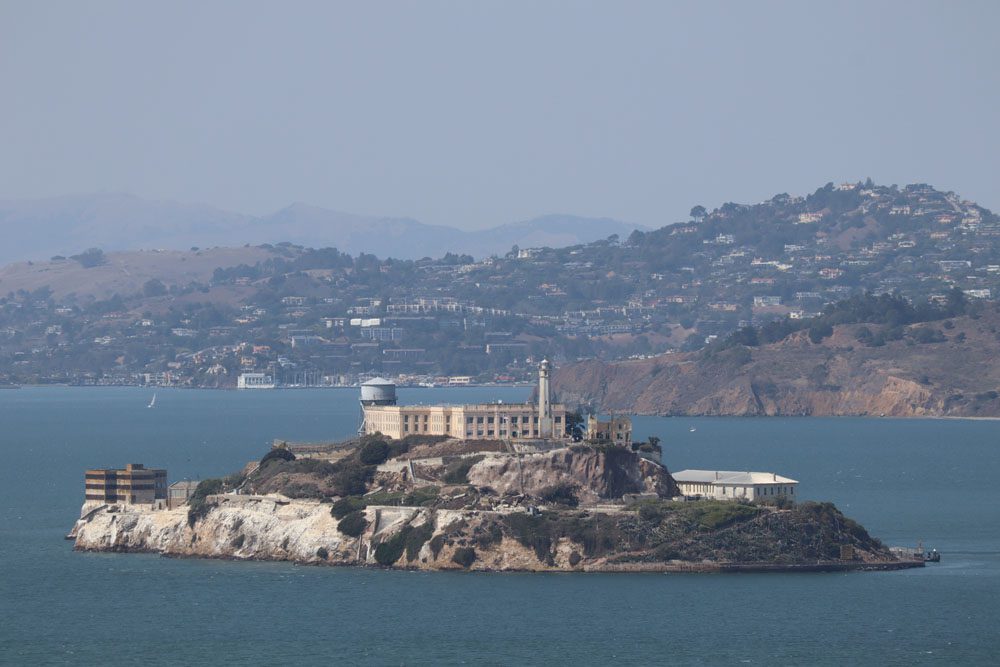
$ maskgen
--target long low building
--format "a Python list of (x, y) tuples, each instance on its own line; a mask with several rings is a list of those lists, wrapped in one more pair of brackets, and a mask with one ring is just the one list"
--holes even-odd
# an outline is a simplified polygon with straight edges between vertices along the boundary
[(364, 409), (364, 428), (367, 433), (379, 433), (397, 440), (412, 434), (449, 436), (460, 440), (473, 439), (518, 439), (548, 437), (562, 437), (565, 430), (565, 407), (561, 405), (551, 405), (553, 429), (544, 436), (537, 408), (534, 404), (486, 403), (449, 406), (445, 405), (371, 406)]
[(539, 371), (539, 398), (537, 403), (506, 403), (502, 402), (460, 405), (397, 405), (395, 386), (387, 380), (378, 377), (363, 384), (361, 398), (363, 417), (361, 432), (367, 434), (379, 433), (397, 440), (413, 434), (453, 437), (460, 440), (479, 439), (566, 439), (566, 409), (564, 405), (551, 403), (549, 383), (550, 362), (542, 361)]
[(794, 498), (798, 481), (769, 472), (692, 470), (683, 470), (671, 474), (684, 496), (707, 498), (722, 500), (755, 500), (767, 498), (788, 497)]

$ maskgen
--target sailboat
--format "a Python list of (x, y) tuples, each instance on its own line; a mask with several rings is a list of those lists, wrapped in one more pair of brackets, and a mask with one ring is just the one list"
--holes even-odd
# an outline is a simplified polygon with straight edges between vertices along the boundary
[(156, 398), (156, 394), (154, 391), (154, 394), (150, 402), (147, 407), (148, 408), (154, 408), (155, 406)]

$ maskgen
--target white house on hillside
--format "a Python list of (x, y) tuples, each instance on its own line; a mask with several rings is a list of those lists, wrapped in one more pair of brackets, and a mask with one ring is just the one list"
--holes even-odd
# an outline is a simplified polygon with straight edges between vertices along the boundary
[(753, 500), (785, 496), (794, 498), (797, 481), (771, 472), (748, 472), (697, 470), (684, 470), (672, 474), (684, 496), (708, 498), (722, 500)]

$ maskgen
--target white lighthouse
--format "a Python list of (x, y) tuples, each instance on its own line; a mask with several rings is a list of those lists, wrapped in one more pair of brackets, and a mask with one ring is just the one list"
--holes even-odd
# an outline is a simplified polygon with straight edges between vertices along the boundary
[(553, 419), (551, 406), (550, 383), (550, 363), (547, 359), (543, 359), (539, 367), (538, 409), (539, 429), (539, 436), (543, 438), (550, 438), (554, 436)]

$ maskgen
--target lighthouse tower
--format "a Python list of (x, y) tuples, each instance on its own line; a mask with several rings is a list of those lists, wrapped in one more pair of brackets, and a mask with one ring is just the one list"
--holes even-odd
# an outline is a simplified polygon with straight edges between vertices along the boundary
[(553, 420), (551, 406), (550, 383), (550, 363), (547, 359), (543, 359), (539, 367), (538, 407), (539, 429), (539, 436), (542, 438), (550, 438), (554, 436)]

